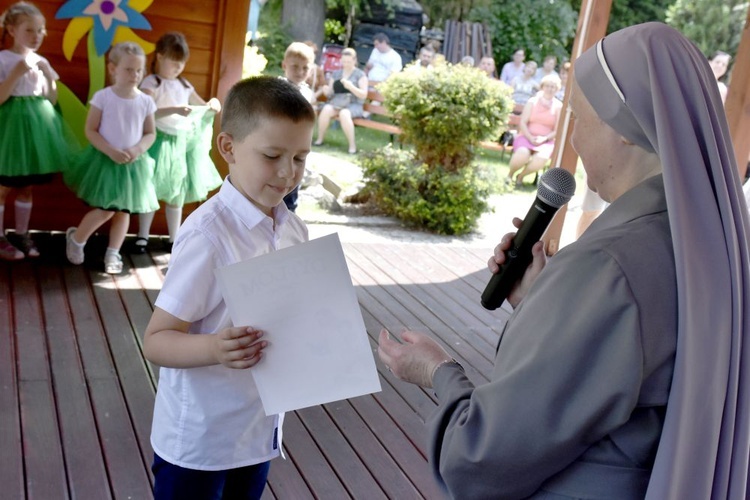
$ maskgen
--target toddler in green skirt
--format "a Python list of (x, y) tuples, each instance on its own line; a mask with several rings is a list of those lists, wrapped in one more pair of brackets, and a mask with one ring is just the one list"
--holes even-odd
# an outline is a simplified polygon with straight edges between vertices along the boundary
[[(19, 260), (25, 257), (39, 257), (39, 251), (28, 233), (32, 207), (32, 186), (50, 181), (54, 173), (62, 171), (70, 153), (77, 145), (74, 137), (54, 107), (57, 100), (56, 81), (59, 77), (47, 60), (36, 53), (46, 35), (45, 19), (37, 7), (27, 2), (16, 2), (0, 15), (0, 26), (2, 30), (1, 48), (8, 39), (12, 40), (11, 49), (0, 51), (0, 143), (0, 260)], [(5, 205), (8, 195), (15, 190), (15, 232), (6, 237), (4, 225)]]
[[(143, 92), (152, 96), (156, 104), (156, 141), (147, 153), (156, 161), (154, 180), (157, 197), (166, 204), (165, 212), (170, 242), (173, 242), (182, 219), (182, 208), (185, 203), (191, 203), (205, 200), (210, 192), (221, 185), (222, 179), (209, 155), (212, 140), (213, 118), (222, 107), (215, 97), (206, 102), (196, 92), (193, 86), (181, 75), (189, 57), (189, 48), (183, 34), (169, 31), (156, 42), (155, 55), (151, 66), (152, 74), (143, 79), (140, 87)], [(139, 230), (134, 249), (139, 253), (146, 252), (154, 212), (139, 214)]]
[(77, 227), (68, 228), (66, 235), (66, 256), (72, 264), (81, 264), (84, 260), (84, 246), (90, 236), (106, 222), (111, 220), (108, 246), (104, 259), (104, 271), (111, 274), (121, 274), (123, 266), (120, 250), (129, 226), (130, 213), (152, 212), (159, 207), (153, 183), (154, 161), (146, 152), (155, 140), (155, 105), (153, 99), (138, 89), (145, 67), (145, 55), (141, 47), (131, 42), (122, 42), (110, 49), (107, 68), (113, 84), (95, 93), (91, 100), (85, 128), (90, 145), (64, 174), (65, 183), (88, 205), (94, 208), (85, 215)]

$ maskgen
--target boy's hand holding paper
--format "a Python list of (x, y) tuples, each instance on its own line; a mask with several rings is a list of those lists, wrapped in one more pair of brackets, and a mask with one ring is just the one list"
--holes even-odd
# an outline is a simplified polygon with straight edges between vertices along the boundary
[(250, 325), (265, 332), (264, 340), (269, 344), (263, 351), (263, 362), (253, 366), (252, 371), (266, 414), (279, 413), (380, 391), (380, 385), (372, 351), (338, 236), (334, 234), (280, 250), (217, 270), (217, 276), (234, 325)]

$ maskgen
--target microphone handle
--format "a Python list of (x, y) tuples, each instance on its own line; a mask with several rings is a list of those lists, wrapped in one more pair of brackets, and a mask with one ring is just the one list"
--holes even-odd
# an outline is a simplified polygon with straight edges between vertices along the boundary
[(490, 310), (497, 309), (508, 296), (512, 288), (521, 278), (532, 260), (532, 254), (531, 249), (536, 242), (540, 240), (559, 207), (550, 206), (542, 201), (537, 197), (528, 212), (521, 227), (514, 237), (511, 248), (505, 252), (505, 261), (498, 272), (492, 276), (481, 296), (481, 305)]

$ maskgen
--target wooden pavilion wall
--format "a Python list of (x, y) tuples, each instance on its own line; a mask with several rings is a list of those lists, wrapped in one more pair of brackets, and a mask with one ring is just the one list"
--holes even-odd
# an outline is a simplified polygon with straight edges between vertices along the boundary
[[(166, 31), (179, 31), (185, 34), (190, 48), (191, 55), (183, 74), (194, 86), (198, 94), (206, 99), (216, 96), (223, 102), (230, 87), (241, 78), (242, 64), (249, 0), (219, 0), (207, 1), (181, 0), (155, 0), (142, 13), (150, 22), (152, 31), (134, 30), (136, 34), (145, 40), (154, 43)], [(53, 17), (64, 1), (31, 0), (45, 15), (48, 34), (39, 52), (49, 59), (52, 66), (60, 75), (60, 81), (69, 87), (84, 104), (88, 100), (89, 74), (86, 50), (86, 38), (81, 39), (70, 62), (63, 55), (62, 45), (63, 35), (70, 19), (58, 20)], [(35, 188), (31, 228), (41, 230), (63, 230), (78, 223), (88, 208), (69, 191), (58, 176), (51, 184)], [(157, 214), (152, 229), (154, 234), (166, 234), (166, 225), (163, 215)], [(6, 228), (14, 228), (12, 202), (6, 210)], [(214, 160), (223, 177), (227, 171), (226, 165), (217, 154)], [(13, 1), (1, 0), (0, 11), (4, 11)], [(137, 217), (131, 219), (131, 231), (137, 231)], [(198, 205), (185, 206), (186, 215)], [(147, 69), (151, 65), (152, 53), (147, 58)]]

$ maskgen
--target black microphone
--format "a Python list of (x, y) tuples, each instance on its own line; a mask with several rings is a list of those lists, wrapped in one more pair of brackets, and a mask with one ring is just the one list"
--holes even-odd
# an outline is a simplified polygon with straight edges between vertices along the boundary
[(505, 261), (498, 272), (492, 276), (481, 297), (481, 305), (490, 311), (498, 308), (507, 297), (515, 284), (523, 275), (532, 260), (532, 248), (535, 243), (540, 240), (556, 211), (570, 200), (575, 191), (576, 183), (572, 174), (561, 168), (552, 168), (539, 177), (537, 196), (523, 221), (522, 225), (513, 239), (511, 248), (505, 252)]

